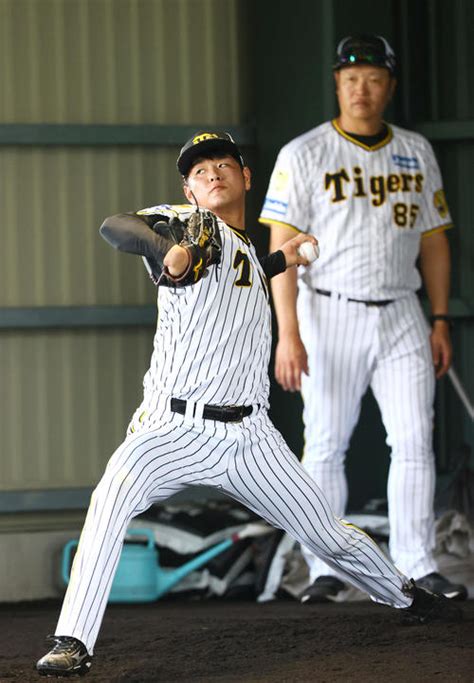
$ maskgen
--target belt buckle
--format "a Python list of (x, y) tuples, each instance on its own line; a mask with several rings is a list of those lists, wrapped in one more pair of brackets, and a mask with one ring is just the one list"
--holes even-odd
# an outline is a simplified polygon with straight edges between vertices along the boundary
[(235, 406), (227, 406), (228, 410), (229, 408), (229, 413), (231, 413), (231, 411), (236, 413), (236, 416), (229, 419), (228, 422), (233, 423), (237, 423), (242, 421), (243, 419), (243, 406), (237, 406), (233, 405)]

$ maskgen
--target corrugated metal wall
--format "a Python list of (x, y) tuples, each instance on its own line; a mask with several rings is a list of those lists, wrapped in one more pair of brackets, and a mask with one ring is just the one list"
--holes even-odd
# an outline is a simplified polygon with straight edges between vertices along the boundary
[[(425, 123), (427, 137), (431, 136), (443, 175), (444, 184), (455, 226), (449, 234), (452, 253), (451, 310), (455, 317), (455, 324), (452, 331), (453, 349), (453, 364), (472, 400), (474, 390), (474, 367), (472, 361), (472, 351), (474, 343), (474, 273), (472, 256), (474, 245), (474, 195), (469, 188), (474, 162), (474, 84), (471, 67), (474, 56), (474, 4), (468, 0), (457, 0), (447, 3), (442, 0), (431, 0), (413, 12), (413, 3), (403, 0), (397, 8), (399, 17), (403, 91), (401, 113), (404, 121), (410, 126)], [(449, 380), (445, 378), (437, 384), (435, 442), (438, 471), (448, 481), (455, 475), (466, 476), (463, 452), (470, 452), (470, 466), (474, 469), (474, 426)], [(420, 88), (420, 74), (427, 86)]]
[(166, 201), (183, 201), (175, 166), (176, 151), (153, 148), (55, 148), (8, 148), (0, 149), (4, 171), (2, 207), (4, 232), (3, 247), (0, 253), (0, 268), (7, 286), (0, 289), (0, 306), (88, 305), (99, 304), (140, 304), (152, 299), (155, 293), (146, 279), (140, 260), (115, 253), (99, 236), (98, 229), (103, 219), (108, 215), (154, 204), (162, 198)]
[[(219, 124), (237, 124), (246, 119), (250, 105), (243, 6), (238, 0), (0, 0), (0, 51), (2, 66), (0, 109), (0, 124)], [(155, 292), (139, 259), (114, 252), (97, 234), (104, 216), (165, 201), (181, 201), (182, 196), (175, 167), (177, 148), (139, 147), (32, 147), (0, 146), (2, 177), (1, 190), (0, 307), (153, 304)], [(140, 400), (141, 382), (151, 351), (153, 328), (117, 329), (0, 331), (0, 432), (2, 436), (0, 470), (1, 490), (87, 486), (95, 483), (114, 447), (121, 441), (130, 413)]]
[(3, 332), (1, 339), (0, 369), (2, 380), (1, 402), (2, 456), (0, 460), (0, 478), (3, 490), (88, 486), (99, 478), (105, 462), (122, 439), (131, 413), (140, 400), (140, 382), (151, 347), (152, 330), (95, 330), (12, 332)]
[(0, 0), (2, 76), (3, 91), (0, 106), (0, 122), (149, 123), (199, 123), (238, 122), (249, 105), (249, 94), (245, 86), (247, 76), (244, 67), (246, 62), (245, 27), (241, 25), (244, 2), (237, 0)]

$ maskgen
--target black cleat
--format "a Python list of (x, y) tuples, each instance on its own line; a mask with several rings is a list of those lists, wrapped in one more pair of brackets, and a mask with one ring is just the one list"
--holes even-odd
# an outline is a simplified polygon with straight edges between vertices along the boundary
[(36, 667), (40, 675), (47, 676), (63, 677), (80, 676), (87, 674), (91, 666), (92, 659), (83, 643), (74, 637), (64, 636), (51, 636), (47, 639), (52, 640), (56, 643), (52, 650), (50, 651), (37, 662)]
[(339, 593), (343, 592), (347, 588), (345, 584), (336, 577), (328, 575), (324, 575), (319, 577), (309, 586), (305, 590), (301, 595), (300, 600), (302, 604), (323, 603), (334, 601)]
[(456, 622), (461, 621), (463, 617), (463, 613), (460, 607), (442, 595), (434, 593), (424, 588), (417, 585), (416, 582), (411, 581), (409, 587), (409, 591), (413, 596), (413, 602), (411, 606), (403, 610), (404, 614), (404, 623), (409, 624), (423, 624), (435, 621), (448, 622)]
[(466, 600), (468, 595), (466, 587), (461, 584), (455, 584), (450, 581), (439, 573), (434, 572), (416, 580), (416, 585), (419, 587), (424, 588), (432, 592), (445, 597), (451, 600), (457, 600), (459, 601)]

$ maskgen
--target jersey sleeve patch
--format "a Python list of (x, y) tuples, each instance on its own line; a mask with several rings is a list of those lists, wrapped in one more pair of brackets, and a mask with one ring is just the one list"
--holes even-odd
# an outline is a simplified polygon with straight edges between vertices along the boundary
[(285, 202), (281, 200), (271, 198), (267, 196), (264, 203), (263, 207), (263, 211), (278, 215), (285, 216), (287, 211), (288, 206), (288, 202)]
[(289, 180), (289, 174), (286, 170), (282, 169), (277, 169), (271, 179), (270, 189), (274, 189), (278, 193), (284, 193), (287, 188)]
[(433, 195), (433, 203), (436, 210), (441, 218), (444, 219), (449, 216), (449, 210), (446, 199), (445, 194), (443, 189), (438, 189), (440, 190), (435, 191)]
[(271, 178), (267, 195), (264, 202), (263, 211), (276, 215), (282, 216), (286, 216), (288, 205), (288, 194), (289, 172), (281, 168), (276, 168)]
[(288, 169), (277, 165), (274, 170), (271, 177), (267, 193), (262, 210), (262, 215), (269, 219), (281, 219), (287, 216), (289, 203), (290, 187), (290, 173)]

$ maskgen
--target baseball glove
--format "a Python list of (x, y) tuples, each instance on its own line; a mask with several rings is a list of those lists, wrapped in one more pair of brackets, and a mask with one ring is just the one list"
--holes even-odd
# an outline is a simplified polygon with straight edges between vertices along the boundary
[(178, 277), (173, 277), (165, 266), (158, 281), (159, 285), (182, 287), (194, 284), (206, 276), (209, 266), (220, 263), (221, 253), (221, 239), (216, 217), (212, 212), (205, 210), (197, 210), (184, 220), (177, 218), (172, 218), (169, 222), (159, 221), (153, 225), (153, 230), (174, 243), (188, 250), (189, 260), (187, 269)]

